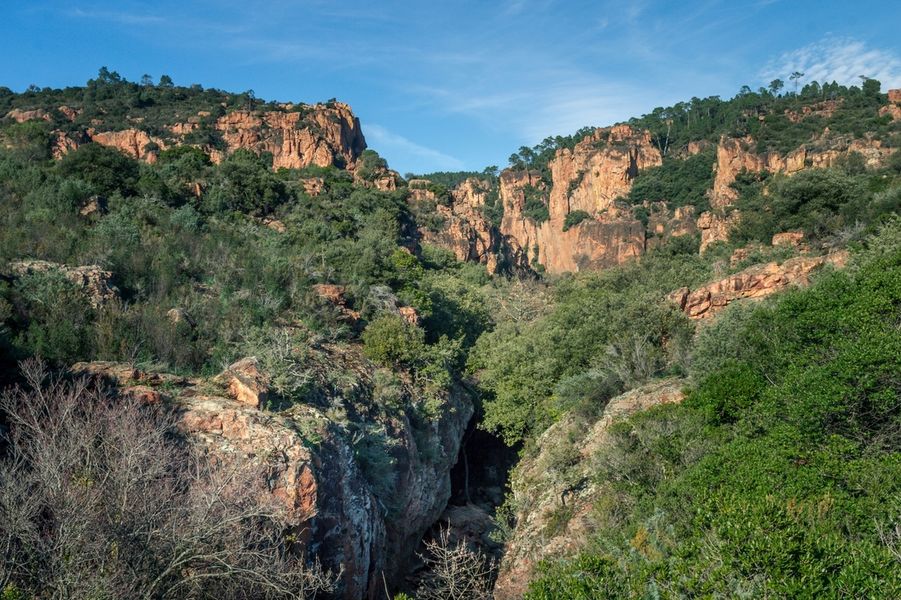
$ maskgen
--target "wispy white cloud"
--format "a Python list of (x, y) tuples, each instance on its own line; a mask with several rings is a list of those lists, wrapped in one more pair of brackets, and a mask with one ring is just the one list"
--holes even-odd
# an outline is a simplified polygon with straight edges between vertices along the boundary
[(160, 24), (165, 23), (165, 19), (157, 15), (115, 11), (103, 11), (85, 10), (76, 8), (67, 12), (69, 16), (78, 18), (116, 22), (121, 24), (134, 25), (141, 25)]
[(403, 153), (418, 159), (422, 162), (434, 165), (434, 169), (451, 170), (461, 170), (464, 166), (463, 161), (444, 153), (417, 143), (401, 135), (394, 133), (382, 126), (375, 124), (369, 124), (364, 127), (364, 132), (370, 146), (377, 149), (389, 150), (396, 153)]
[(817, 81), (822, 83), (835, 81), (843, 85), (860, 84), (860, 75), (876, 79), (882, 82), (884, 88), (901, 86), (901, 58), (891, 52), (869, 47), (864, 43), (855, 39), (830, 36), (822, 40), (783, 54), (767, 64), (760, 74), (762, 82), (778, 78), (785, 79), (795, 71), (804, 73), (803, 82)]

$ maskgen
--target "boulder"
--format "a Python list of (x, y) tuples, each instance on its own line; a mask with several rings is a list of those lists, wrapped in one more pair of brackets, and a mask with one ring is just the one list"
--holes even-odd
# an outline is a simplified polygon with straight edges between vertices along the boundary
[(269, 398), (269, 378), (260, 369), (258, 360), (254, 357), (248, 357), (235, 362), (219, 375), (218, 379), (226, 384), (230, 396), (243, 405), (253, 408), (260, 408), (265, 406)]

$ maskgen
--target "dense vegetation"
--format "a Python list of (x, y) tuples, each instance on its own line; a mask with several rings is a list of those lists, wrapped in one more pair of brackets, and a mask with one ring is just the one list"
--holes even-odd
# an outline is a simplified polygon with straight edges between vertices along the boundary
[[(56, 162), (49, 159), (50, 130), (84, 127), (99, 114), (110, 128), (130, 126), (127, 116), (140, 113), (149, 132), (190, 114), (259, 106), (253, 95), (173, 86), (169, 78), (132, 84), (105, 69), (83, 89), (0, 91), (0, 115), (10, 108), (45, 108), (52, 120), (0, 125), (0, 362), (4, 384), (15, 378), (17, 360), (38, 356), (56, 369), (84, 360), (112, 360), (189, 375), (213, 375), (238, 357), (256, 355), (271, 377), (279, 407), (315, 399), (315, 392), (296, 375), (323, 344), (359, 349), (372, 373), (374, 392), (354, 395), (362, 414), (408, 410), (398, 375), (424, 399), (415, 418), (428, 421), (444, 408), (439, 400), (463, 381), (478, 395), (480, 425), (530, 456), (546, 428), (567, 416), (578, 424), (558, 460), (569, 466), (581, 436), (615, 395), (667, 376), (686, 381), (686, 402), (637, 415), (613, 428), (614, 445), (589, 457), (600, 496), (592, 514), (597, 529), (578, 556), (543, 563), (529, 597), (891, 597), (901, 594), (901, 461), (899, 312), (901, 308), (901, 153), (896, 152), (884, 168), (872, 169), (855, 153), (829, 169), (809, 169), (790, 177), (742, 172), (735, 183), (742, 218), (728, 240), (699, 255), (699, 238), (687, 235), (658, 244), (638, 261), (597, 273), (515, 280), (489, 276), (482, 265), (458, 263), (447, 250), (414, 244), (416, 226), (441, 230), (437, 204), (450, 204), (452, 187), (472, 176), (487, 182), (486, 218), (497, 227), (503, 214), (496, 171), (427, 174), (434, 202), (410, 206), (407, 188), (385, 193), (368, 185), (388, 165), (372, 150), (362, 154), (355, 177), (339, 168), (272, 171), (272, 157), (239, 150), (215, 166), (199, 148), (181, 147), (161, 151), (155, 164), (140, 163), (99, 144), (85, 144)], [(714, 157), (710, 143), (689, 157), (688, 142), (715, 142), (720, 135), (753, 135), (759, 150), (788, 151), (817, 137), (827, 125), (834, 134), (872, 135), (890, 147), (899, 145), (898, 124), (875, 114), (885, 99), (872, 79), (859, 88), (811, 83), (796, 93), (744, 90), (731, 100), (695, 99), (629, 121), (651, 130), (664, 164), (639, 173), (625, 202), (647, 223), (649, 202), (706, 210)], [(802, 229), (815, 251), (850, 246), (857, 250), (851, 268), (822, 274), (814, 286), (758, 305), (731, 307), (713, 324), (701, 329), (665, 296), (682, 286), (696, 286), (758, 261), (790, 257), (797, 249), (767, 247), (774, 232)], [(536, 171), (542, 181), (525, 189), (525, 215), (537, 223), (548, 220), (549, 162), (559, 148), (571, 148), (594, 130), (586, 128), (513, 154), (511, 167)], [(70, 266), (95, 264), (112, 273), (117, 298), (99, 305), (59, 271), (14, 275), (9, 267), (21, 259), (42, 259)], [(354, 455), (385, 510), (393, 515), (390, 456), (383, 437), (359, 427)], [(25, 589), (79, 577), (97, 590), (122, 590), (119, 581), (90, 578), (91, 556), (73, 572), (38, 566), (78, 555), (45, 551), (20, 559), (38, 567), (16, 577)], [(171, 497), (190, 500), (191, 487), (180, 469), (196, 459), (164, 444), (169, 423), (143, 422), (160, 452), (178, 465), (164, 474)], [(115, 405), (97, 391), (85, 417), (132, 426), (142, 415), (115, 412)], [(39, 381), (28, 391), (4, 396), (3, 413), (15, 417), (41, 398)], [(9, 507), (43, 485), (5, 487)], [(105, 540), (111, 544), (159, 523), (136, 522)], [(733, 249), (757, 243), (745, 262), (729, 264)], [(3, 463), (2, 481), (27, 479), (15, 464)], [(563, 222), (564, 231), (593, 216), (573, 210)], [(57, 112), (63, 103), (84, 109), (73, 123)], [(308, 195), (303, 180), (322, 178), (322, 193)], [(162, 524), (179, 527), (187, 517), (175, 509)], [(162, 553), (170, 540), (151, 536), (147, 546)], [(60, 403), (71, 396), (63, 383), (52, 384)], [(335, 285), (341, 301), (320, 292), (320, 284)], [(82, 500), (80, 487), (64, 498), (74, 507)], [(15, 442), (37, 449), (42, 439), (25, 437)], [(247, 499), (236, 495), (229, 511), (246, 508)], [(418, 325), (400, 312), (415, 308)], [(247, 580), (250, 596), (261, 581)], [(116, 569), (131, 564), (125, 554)]]
[(810, 289), (788, 293), (771, 303), (734, 309), (701, 335), (692, 352), (689, 370), (695, 386), (682, 406), (663, 406), (622, 423), (614, 429), (615, 446), (592, 457), (604, 496), (596, 502), (597, 535), (576, 559), (547, 563), (527, 597), (536, 599), (555, 598), (724, 596), (729, 597), (897, 597), (901, 590), (899, 521), (901, 428), (901, 337), (897, 332), (901, 297), (901, 222), (894, 221), (868, 242), (849, 270), (824, 276)]
[[(322, 193), (312, 198), (302, 190), (303, 171), (272, 172), (268, 160), (240, 150), (215, 167), (199, 149), (183, 147), (161, 152), (156, 165), (143, 164), (97, 144), (86, 144), (57, 162), (48, 161), (37, 140), (0, 153), (0, 260), (43, 259), (68, 265), (97, 264), (112, 272), (121, 300), (96, 308), (73, 284), (52, 273), (16, 278), (1, 284), (4, 364), (35, 354), (62, 366), (78, 360), (124, 360), (141, 362), (184, 373), (214, 373), (234, 357), (263, 351), (253, 346), (269, 338), (278, 323), (301, 323), (313, 336), (349, 341), (359, 336), (333, 305), (319, 298), (312, 287), (319, 282), (346, 285), (347, 304), (361, 311), (365, 322), (398, 305), (409, 304), (420, 312), (427, 344), (458, 340), (470, 345), (487, 322), (483, 311), (466, 296), (488, 281), (483, 267), (457, 264), (440, 251), (428, 249), (418, 259), (402, 248), (410, 243), (413, 225), (403, 190), (388, 193), (354, 185), (351, 175), (338, 169), (312, 169), (325, 180)], [(188, 312), (194, 326), (171, 322), (165, 315), (174, 307)], [(281, 219), (288, 231), (282, 235), (266, 227), (264, 219)], [(78, 212), (93, 200), (104, 208), (86, 216)]]

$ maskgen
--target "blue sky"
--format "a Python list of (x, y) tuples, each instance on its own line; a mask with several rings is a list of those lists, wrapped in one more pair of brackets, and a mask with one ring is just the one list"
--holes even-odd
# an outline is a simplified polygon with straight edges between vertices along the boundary
[(33, 83), (42, 86), (81, 85), (105, 65), (131, 80), (168, 73), (179, 85), (195, 83), (235, 91), (253, 89), (259, 98), (312, 102), (335, 97), (349, 103), (361, 120), (367, 140), (398, 171), (480, 169), (489, 164), (504, 166), (508, 155), (523, 144), (532, 145), (548, 135), (571, 133), (583, 125), (604, 125), (694, 96), (732, 96), (744, 83), (755, 88), (798, 68), (812, 78), (854, 82), (859, 74), (879, 78), (886, 87), (901, 87), (901, 2), (863, 0), (651, 1), (505, 0), (495, 1), (410, 1), (241, 0), (157, 0), (153, 2), (84, 0), (7, 0), (0, 10), (1, 84), (19, 91)]

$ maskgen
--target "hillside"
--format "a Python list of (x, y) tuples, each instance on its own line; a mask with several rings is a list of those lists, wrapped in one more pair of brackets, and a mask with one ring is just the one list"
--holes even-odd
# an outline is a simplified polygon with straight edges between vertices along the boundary
[[(0, 348), (4, 391), (0, 405), (0, 534), (7, 550), (0, 562), (2, 597), (81, 597), (447, 597), (450, 577), (468, 598), (771, 597), (896, 597), (899, 593), (901, 421), (898, 315), (901, 308), (901, 93), (868, 79), (859, 87), (811, 84), (796, 93), (744, 89), (732, 100), (696, 99), (609, 127), (587, 129), (516, 152), (505, 170), (399, 176), (365, 141), (362, 126), (345, 103), (291, 104), (160, 81), (132, 83), (104, 69), (83, 88), (0, 90)], [(472, 576), (447, 573), (448, 559)]]

